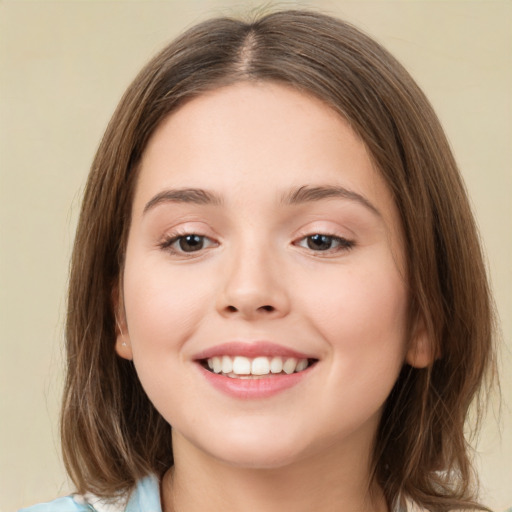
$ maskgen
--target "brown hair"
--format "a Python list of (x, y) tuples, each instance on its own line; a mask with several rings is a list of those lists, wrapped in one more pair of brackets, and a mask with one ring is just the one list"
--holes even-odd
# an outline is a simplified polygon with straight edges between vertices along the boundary
[(441, 126), (426, 98), (404, 68), (377, 43), (347, 23), (327, 16), (306, 11), (273, 12), (250, 22), (221, 18), (198, 24), (168, 46), (143, 69), (125, 93), (105, 133), (90, 172), (77, 231), (71, 269), (67, 326), (67, 373), (61, 425), (65, 465), (79, 491), (111, 497), (132, 486), (136, 480), (150, 472), (161, 474), (172, 465), (171, 428), (148, 400), (131, 363), (117, 356), (114, 349), (116, 330), (112, 297), (116, 292), (122, 268), (138, 164), (149, 138), (162, 120), (185, 101), (210, 89), (243, 80), (279, 82), (320, 98), (343, 116), (365, 143), (394, 196), (403, 226), (411, 302), (410, 324), (421, 317), (437, 358), (429, 368), (418, 369), (405, 365), (386, 404), (374, 447), (374, 474), (390, 505), (406, 495), (430, 510), (476, 507), (471, 466), (463, 431), (470, 404), (494, 369), (492, 306), (476, 228), (460, 176)]

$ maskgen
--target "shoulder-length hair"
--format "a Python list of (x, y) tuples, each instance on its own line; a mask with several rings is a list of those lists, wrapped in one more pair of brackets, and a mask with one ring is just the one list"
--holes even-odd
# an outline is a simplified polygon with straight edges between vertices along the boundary
[(404, 233), (410, 303), (410, 325), (420, 318), (428, 333), (436, 359), (428, 368), (418, 369), (405, 364), (386, 403), (373, 448), (373, 476), (382, 487), (389, 504), (406, 495), (430, 510), (444, 511), (459, 507), (478, 507), (473, 497), (472, 470), (463, 430), (469, 406), (494, 368), (492, 305), (478, 235), (463, 184), (443, 130), (426, 97), (403, 67), (375, 41), (343, 21), (308, 11), (285, 11), (268, 14), (250, 22), (221, 18), (199, 24), (174, 41), (146, 65), (127, 90), (109, 124), (94, 161), (87, 184), (72, 257), (67, 316), (67, 371), (61, 422), (63, 451), (66, 468), (80, 492), (93, 492), (104, 497), (114, 497), (150, 471), (160, 475), (172, 465), (171, 427), (156, 411), (140, 385), (133, 364), (115, 355), (116, 328), (113, 298), (119, 286), (139, 162), (148, 141), (160, 122), (186, 101), (212, 89), (241, 81), (269, 81), (285, 84), (321, 99), (346, 119), (365, 144), (392, 193), (399, 211)]

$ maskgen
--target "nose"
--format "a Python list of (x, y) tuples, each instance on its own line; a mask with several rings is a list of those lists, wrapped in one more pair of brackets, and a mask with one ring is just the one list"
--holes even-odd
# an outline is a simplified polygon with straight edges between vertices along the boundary
[(290, 305), (290, 299), (285, 282), (284, 268), (270, 251), (262, 250), (255, 250), (254, 246), (245, 250), (237, 251), (230, 260), (221, 279), (222, 285), (217, 300), (217, 309), (220, 314), (226, 317), (234, 317), (252, 320), (277, 318), (285, 316), (289, 313)]

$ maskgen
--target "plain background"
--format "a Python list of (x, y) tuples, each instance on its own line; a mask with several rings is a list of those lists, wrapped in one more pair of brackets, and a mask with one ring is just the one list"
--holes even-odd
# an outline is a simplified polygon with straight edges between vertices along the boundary
[[(206, 17), (247, 13), (262, 3), (249, 1), (32, 1), (0, 1), (0, 422), (0, 512), (5, 512), (67, 493), (71, 489), (61, 465), (58, 437), (58, 407), (63, 375), (62, 346), (68, 261), (82, 192), (88, 169), (103, 131), (124, 89), (148, 58), (181, 31)], [(499, 511), (512, 505), (512, 360), (511, 355), (512, 263), (512, 1), (366, 1), (336, 1), (280, 2), (279, 7), (308, 6), (345, 18), (371, 34), (401, 60), (428, 95), (440, 117), (464, 175), (485, 246), (505, 344), (501, 352), (503, 403), (499, 422), (491, 407), (476, 454), (486, 503)]]

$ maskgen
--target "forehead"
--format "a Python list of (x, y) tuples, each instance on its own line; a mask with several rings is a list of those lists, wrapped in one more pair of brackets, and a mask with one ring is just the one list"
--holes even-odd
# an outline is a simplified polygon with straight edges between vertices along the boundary
[(245, 200), (256, 200), (264, 197), (275, 200), (289, 189), (307, 185), (331, 185), (342, 186), (363, 195), (372, 197), (386, 209), (392, 207), (390, 194), (379, 173), (375, 168), (364, 144), (340, 115), (320, 100), (288, 86), (266, 82), (243, 82), (210, 91), (188, 102), (164, 120), (152, 136), (143, 155), (134, 206), (140, 209), (143, 201), (165, 188), (195, 187), (218, 190), (227, 196), (245, 196)]

